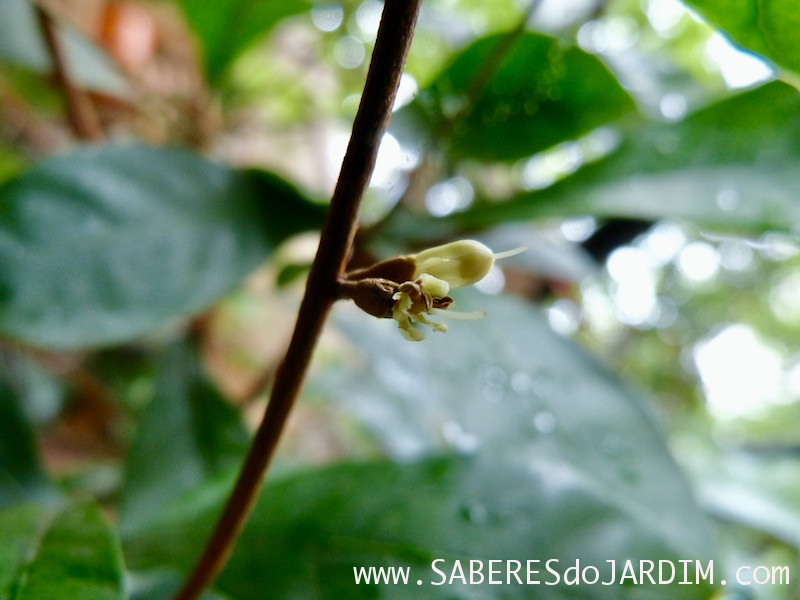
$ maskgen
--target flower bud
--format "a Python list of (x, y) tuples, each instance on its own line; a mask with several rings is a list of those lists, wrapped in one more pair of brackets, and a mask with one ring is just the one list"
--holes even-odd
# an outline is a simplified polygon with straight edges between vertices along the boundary
[(491, 269), (494, 263), (494, 255), (488, 247), (481, 243), (474, 240), (461, 240), (423, 250), (414, 256), (416, 267), (414, 278), (418, 278), (424, 273), (448, 283), (450, 289), (462, 287), (476, 283), (485, 277)]

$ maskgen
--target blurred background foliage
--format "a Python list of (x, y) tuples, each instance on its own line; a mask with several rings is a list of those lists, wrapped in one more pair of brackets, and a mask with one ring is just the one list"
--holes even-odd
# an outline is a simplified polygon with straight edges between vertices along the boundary
[[(740, 564), (800, 567), (800, 349), (800, 110), (797, 0), (425, 0), (391, 124), (366, 198), (352, 266), (462, 237), (476, 237), (498, 251), (527, 244), (529, 251), (503, 261), (478, 286), (455, 297), (459, 309), (488, 311), (483, 321), (451, 322), (449, 332), (413, 345), (394, 329), (344, 303), (335, 308), (265, 491), (212, 598), (418, 598), (419, 588), (353, 585), (352, 567), (400, 565), (427, 580), (432, 558), (551, 558), (600, 565), (611, 559), (716, 559), (715, 585), (537, 588), (541, 598), (798, 598), (798, 584), (736, 587), (733, 574)], [(282, 356), (359, 98), (382, 7), (377, 0), (40, 0), (39, 5), (57, 21), (70, 75), (88, 93), (108, 140), (90, 147), (76, 143), (32, 3), (4, 0), (0, 5), (0, 575), (0, 598), (168, 598), (197, 554), (229, 487), (266, 400), (257, 387)], [(454, 586), (423, 588), (431, 598), (525, 598), (525, 587)]]

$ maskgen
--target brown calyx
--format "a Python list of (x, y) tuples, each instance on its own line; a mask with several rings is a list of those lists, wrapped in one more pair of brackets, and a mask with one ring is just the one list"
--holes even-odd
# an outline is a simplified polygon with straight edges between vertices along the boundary
[(381, 279), (400, 284), (412, 280), (415, 274), (416, 269), (416, 265), (412, 256), (399, 256), (376, 263), (368, 267), (348, 272), (345, 276), (347, 281), (357, 281), (365, 279)]

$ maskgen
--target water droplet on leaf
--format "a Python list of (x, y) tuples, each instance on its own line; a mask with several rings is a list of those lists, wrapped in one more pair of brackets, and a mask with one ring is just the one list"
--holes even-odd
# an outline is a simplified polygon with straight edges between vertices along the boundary
[(542, 411), (533, 416), (533, 425), (537, 432), (544, 434), (549, 434), (554, 432), (557, 427), (557, 421), (555, 416), (551, 413), (547, 411)]
[(493, 403), (497, 403), (503, 400), (505, 396), (508, 376), (504, 370), (496, 366), (489, 366), (484, 369), (482, 373), (482, 384), (481, 389), (482, 397), (489, 402)]

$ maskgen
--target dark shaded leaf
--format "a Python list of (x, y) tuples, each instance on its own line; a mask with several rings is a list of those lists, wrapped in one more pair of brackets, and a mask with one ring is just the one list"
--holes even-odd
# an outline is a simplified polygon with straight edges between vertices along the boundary
[(105, 345), (131, 340), (204, 309), (238, 284), (264, 260), (275, 245), (294, 233), (319, 226), (325, 209), (309, 203), (296, 189), (274, 176), (253, 171), (235, 171), (180, 150), (133, 146), (86, 148), (44, 162), (0, 188), (0, 333), (38, 345), (65, 348)]
[(158, 354), (155, 397), (139, 422), (138, 433), (129, 456), (121, 507), (121, 527), (125, 530), (136, 529), (185, 492), (205, 481), (227, 473), (238, 465), (248, 446), (249, 437), (241, 422), (238, 412), (224, 401), (218, 392), (202, 373), (200, 364), (191, 349), (183, 345), (173, 345)]
[(33, 431), (19, 404), (15, 392), (0, 378), (0, 507), (16, 503), (25, 499), (46, 497), (51, 491), (47, 479), (40, 466)]

